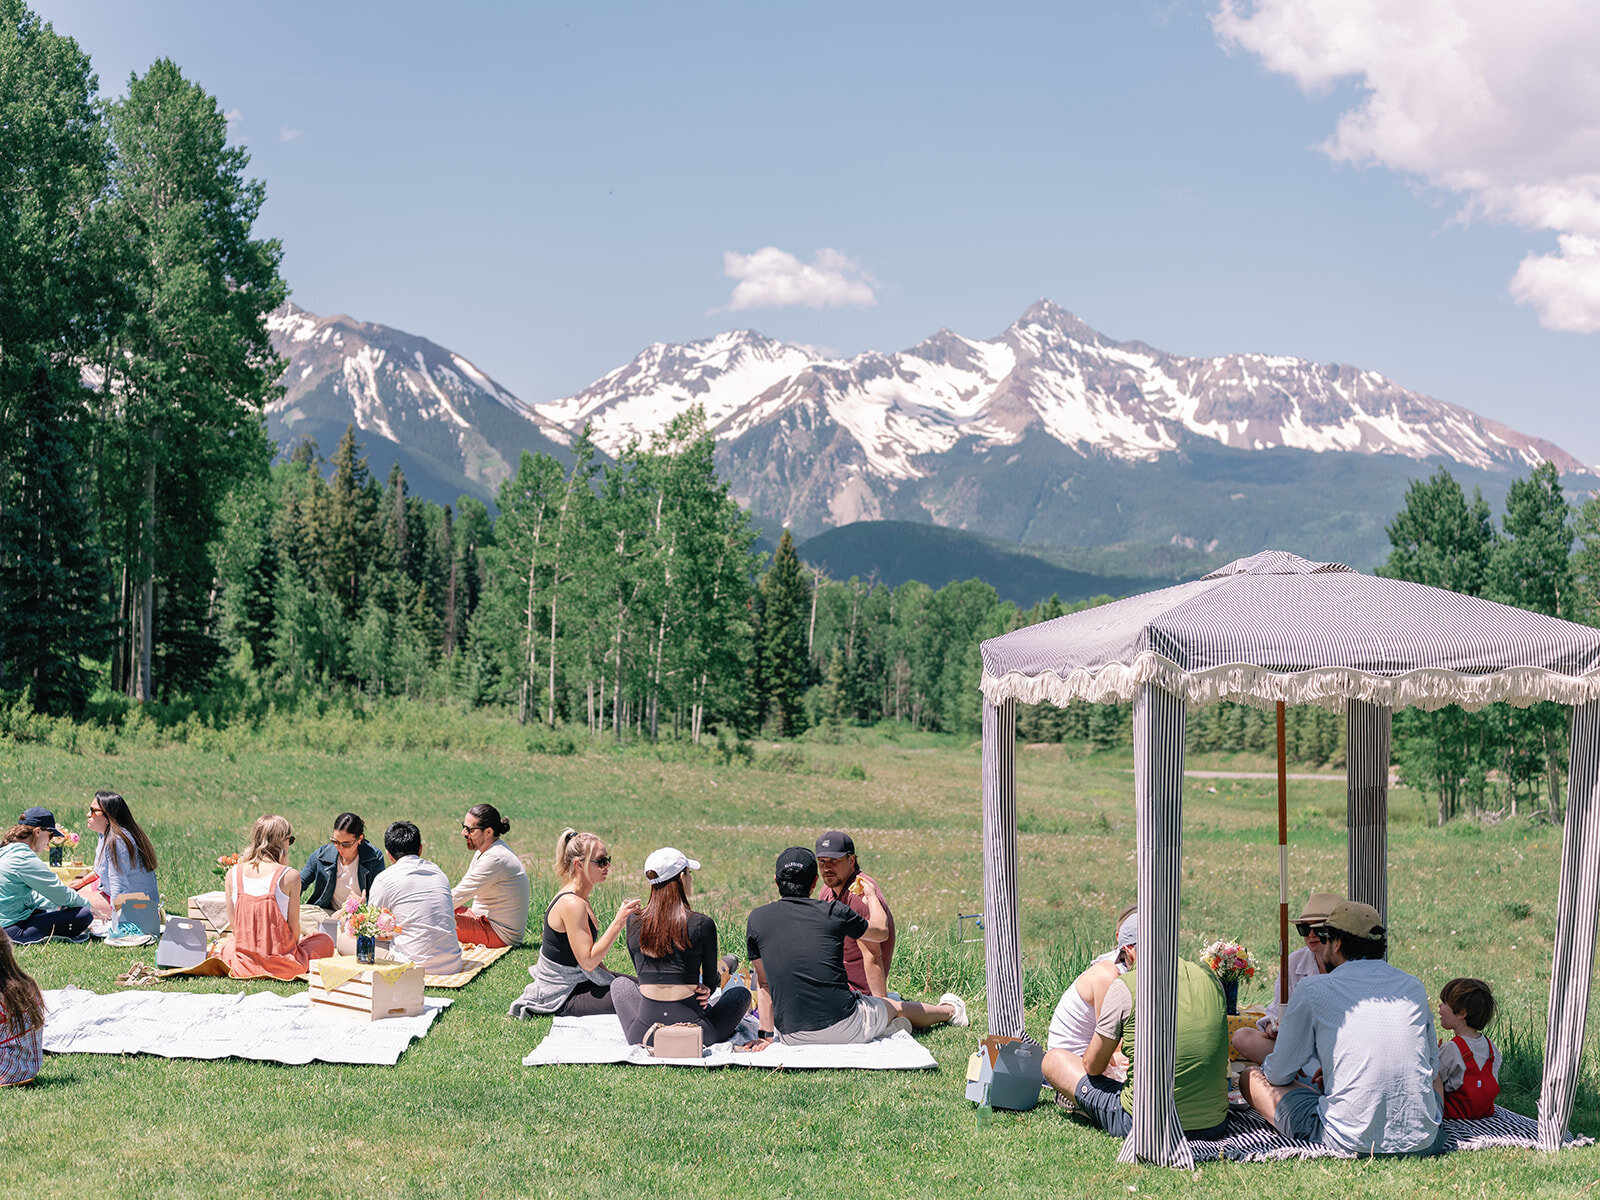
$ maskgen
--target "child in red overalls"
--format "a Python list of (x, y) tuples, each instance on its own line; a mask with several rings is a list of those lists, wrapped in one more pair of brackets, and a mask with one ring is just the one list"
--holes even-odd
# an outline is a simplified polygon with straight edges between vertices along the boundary
[(1495, 1001), (1487, 982), (1472, 978), (1455, 978), (1441, 989), (1438, 1015), (1441, 1028), (1455, 1035), (1451, 1041), (1441, 1043), (1438, 1072), (1444, 1088), (1444, 1113), (1445, 1117), (1476, 1119), (1492, 1116), (1499, 1089), (1500, 1056), (1494, 1045), (1482, 1032), (1495, 1013)]

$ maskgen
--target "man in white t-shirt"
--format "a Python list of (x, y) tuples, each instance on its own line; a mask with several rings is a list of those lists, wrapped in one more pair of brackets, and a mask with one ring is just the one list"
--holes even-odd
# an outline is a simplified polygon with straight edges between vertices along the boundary
[(418, 826), (404, 820), (392, 823), (385, 832), (385, 850), (392, 864), (374, 879), (368, 898), (369, 904), (389, 910), (401, 928), (389, 946), (390, 956), (419, 964), (427, 974), (444, 975), (461, 971), (465, 965), (456, 933), (455, 913), (448, 878), (438, 866), (420, 857), (422, 841)]

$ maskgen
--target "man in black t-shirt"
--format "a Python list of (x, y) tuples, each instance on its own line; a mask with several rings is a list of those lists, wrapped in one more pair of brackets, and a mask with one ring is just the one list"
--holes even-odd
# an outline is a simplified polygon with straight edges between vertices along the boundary
[(747, 953), (756, 979), (760, 1032), (757, 1040), (738, 1049), (758, 1051), (777, 1038), (790, 1045), (859, 1043), (873, 1040), (890, 1030), (891, 1023), (903, 1019), (906, 1027), (923, 1028), (948, 1022), (962, 1027), (968, 1023), (964, 1001), (949, 992), (935, 1006), (852, 993), (843, 962), (845, 938), (876, 942), (887, 936), (887, 917), (875, 896), (869, 899), (866, 918), (838, 902), (812, 899), (818, 876), (817, 858), (805, 847), (790, 847), (777, 857), (775, 877), (780, 899), (754, 910), (747, 921)]

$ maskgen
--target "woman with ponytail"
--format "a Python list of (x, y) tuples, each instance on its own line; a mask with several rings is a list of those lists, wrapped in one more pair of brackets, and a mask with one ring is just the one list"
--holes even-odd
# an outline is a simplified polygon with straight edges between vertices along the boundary
[(11, 939), (0, 929), (0, 1087), (28, 1082), (36, 1077), (42, 1061), (42, 1038), (45, 1016), (42, 994), (34, 979), (19, 967), (15, 957)]
[(614, 1012), (610, 989), (617, 976), (605, 969), (602, 962), (630, 916), (640, 911), (640, 901), (634, 897), (624, 902), (602, 935), (589, 900), (594, 888), (608, 877), (612, 859), (598, 835), (568, 828), (557, 838), (555, 868), (563, 883), (546, 911), (543, 922), (541, 948), (537, 962), (530, 970), (533, 981), (511, 1008), (513, 1015), (587, 1016)]
[(644, 874), (653, 887), (649, 902), (640, 914), (627, 919), (627, 943), (637, 974), (638, 983), (619, 977), (612, 987), (612, 1000), (629, 1042), (638, 1046), (653, 1025), (699, 1024), (705, 1045), (727, 1042), (751, 1005), (751, 993), (742, 986), (729, 984), (714, 1005), (706, 1006), (710, 993), (718, 986), (725, 964), (718, 959), (718, 934), (712, 918), (691, 909), (692, 875), (701, 865), (672, 846), (656, 850), (646, 859)]
[(473, 854), (466, 873), (452, 891), (458, 940), (462, 943), (483, 945), (494, 948), (520, 945), (525, 937), (530, 907), (530, 885), (524, 866), (502, 837), (511, 827), (494, 806), (484, 803), (469, 808), (461, 823), (462, 837)]

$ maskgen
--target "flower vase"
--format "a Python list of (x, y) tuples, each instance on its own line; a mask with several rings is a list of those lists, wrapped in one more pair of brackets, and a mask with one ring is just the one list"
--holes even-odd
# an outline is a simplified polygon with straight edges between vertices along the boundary
[(1238, 1014), (1238, 996), (1239, 980), (1225, 980), (1223, 986), (1226, 1003), (1226, 1011), (1229, 1016)]
[(376, 937), (369, 935), (358, 935), (356, 939), (356, 958), (359, 963), (368, 965), (375, 964), (375, 953)]
[(53, 867), (62, 865), (63, 857), (63, 847), (60, 845), (53, 844), (49, 846), (49, 865)]

